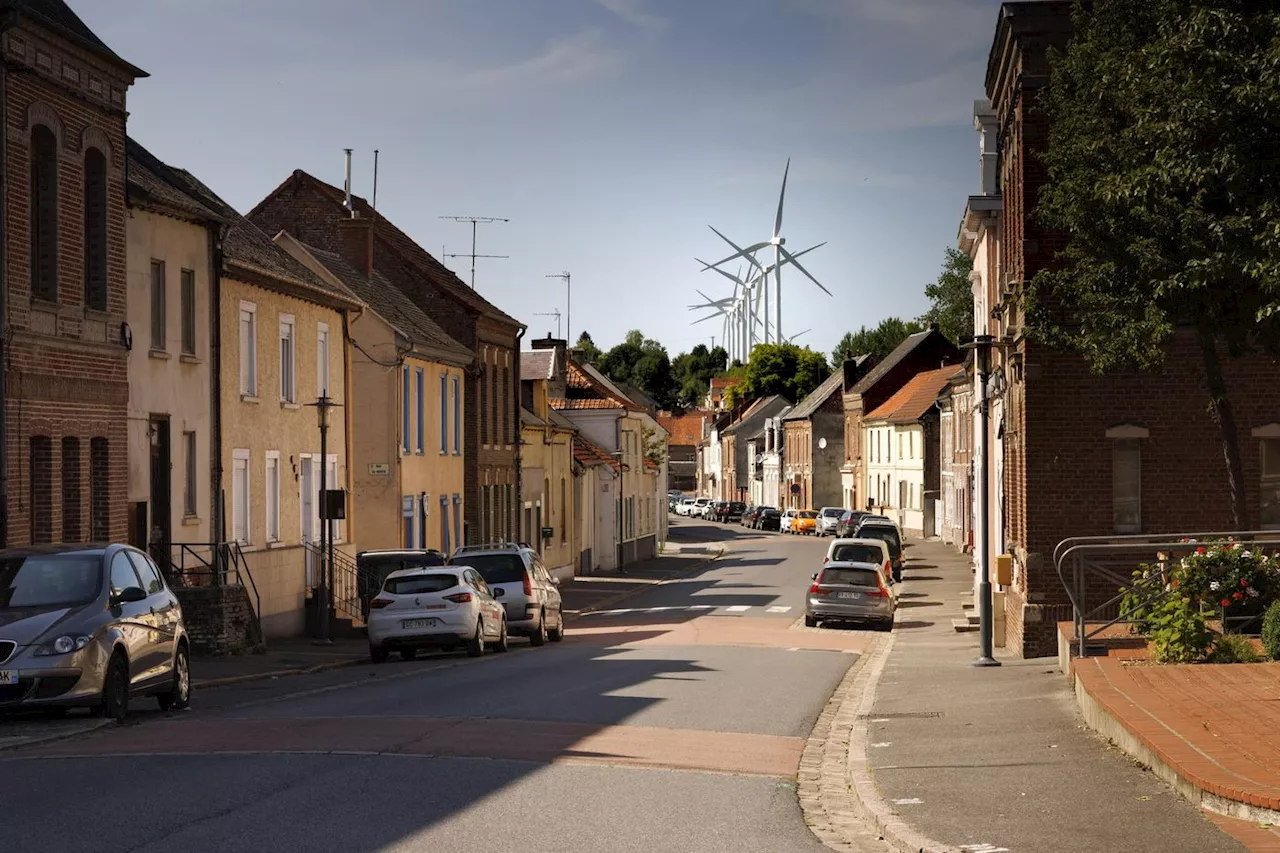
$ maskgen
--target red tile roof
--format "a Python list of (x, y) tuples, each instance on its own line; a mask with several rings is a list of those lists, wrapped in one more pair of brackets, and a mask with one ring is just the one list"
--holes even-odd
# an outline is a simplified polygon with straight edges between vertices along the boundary
[(621, 471), (621, 465), (619, 461), (606, 451), (580, 435), (574, 435), (573, 440), (573, 454), (576, 461), (587, 467), (593, 467), (605, 464), (616, 472)]
[(583, 409), (626, 409), (635, 404), (616, 395), (609, 389), (595, 379), (570, 356), (566, 365), (566, 382), (569, 393), (566, 398), (555, 398), (550, 401), (551, 408), (560, 410)]
[(864, 421), (879, 420), (897, 424), (911, 423), (917, 420), (933, 406), (939, 394), (949, 383), (952, 377), (964, 369), (959, 365), (951, 365), (938, 369), (919, 373), (910, 380), (883, 404), (864, 417)]
[(710, 380), (710, 390), (723, 390), (739, 383), (742, 378), (734, 377), (715, 377)]
[(669, 446), (693, 446), (702, 440), (704, 427), (711, 414), (707, 412), (698, 410), (689, 412), (681, 416), (664, 415), (657, 418), (660, 425), (670, 433)]
[(549, 404), (553, 409), (560, 410), (591, 409), (620, 409), (625, 408), (615, 401), (606, 399), (577, 399), (549, 398)]
[(646, 456), (643, 460), (643, 466), (645, 470), (656, 472), (660, 470), (660, 466), (655, 463)]

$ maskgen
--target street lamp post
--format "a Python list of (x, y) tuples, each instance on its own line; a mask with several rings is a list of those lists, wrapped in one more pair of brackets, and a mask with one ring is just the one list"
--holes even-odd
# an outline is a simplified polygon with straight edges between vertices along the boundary
[(327, 497), (328, 490), (327, 477), (327, 434), (329, 426), (329, 409), (340, 407), (325, 392), (314, 403), (308, 405), (316, 407), (320, 434), (320, 451), (319, 516), (321, 521), (319, 551), (317, 616), (318, 620), (318, 635), (314, 641), (318, 644), (331, 644), (332, 586), (332, 549), (333, 539)]
[(993, 616), (991, 578), (989, 447), (991, 351), (995, 340), (992, 335), (976, 335), (972, 343), (965, 346), (975, 351), (980, 393), (979, 401), (981, 448), (979, 463), (979, 478), (981, 493), (979, 508), (980, 541), (979, 568), (979, 580), (977, 593), (980, 621), (980, 655), (973, 665), (979, 667), (994, 667), (1002, 665), (993, 657)]

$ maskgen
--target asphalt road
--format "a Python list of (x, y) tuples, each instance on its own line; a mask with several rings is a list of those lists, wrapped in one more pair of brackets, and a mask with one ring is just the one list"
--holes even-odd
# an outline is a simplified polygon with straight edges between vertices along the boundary
[(827, 699), (870, 636), (864, 632), (807, 630), (798, 624), (808, 578), (822, 560), (823, 542), (679, 520), (688, 536), (725, 541), (728, 555), (699, 575), (658, 585), (616, 607), (572, 622), (566, 642), (533, 649), (516, 640), (510, 653), (476, 660), (454, 657), (391, 663), (206, 691), (183, 715), (142, 714), (131, 725), (109, 727), (75, 738), (0, 755), (0, 799), (5, 817), (1, 850), (74, 851), (472, 851), (490, 848), (529, 851), (817, 851), (825, 849), (804, 825), (795, 792), (795, 774), (804, 740)]

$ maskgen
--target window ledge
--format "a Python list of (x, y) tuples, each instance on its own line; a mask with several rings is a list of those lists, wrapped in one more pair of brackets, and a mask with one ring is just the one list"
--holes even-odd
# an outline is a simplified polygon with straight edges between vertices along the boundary
[(109, 322), (114, 319), (112, 314), (106, 310), (102, 310), (86, 306), (84, 309), (84, 316), (86, 319), (105, 322)]
[(255, 395), (251, 394), (241, 393), (240, 398), (242, 402), (247, 403), (256, 404), (260, 403), (260, 399)]
[(286, 401), (281, 401), (280, 404), (281, 408), (287, 410), (300, 410), (301, 406), (298, 403)]
[(58, 312), (61, 308), (60, 303), (55, 300), (50, 300), (37, 296), (32, 296), (30, 300), (30, 308), (33, 310), (38, 310), (50, 312)]
[(183, 363), (196, 365), (203, 364), (203, 359), (193, 354), (185, 353), (180, 354), (180, 361)]
[(184, 526), (196, 526), (201, 523), (201, 519), (195, 515), (188, 515), (183, 517), (181, 524)]
[(268, 541), (265, 546), (268, 550), (277, 549), (284, 547), (288, 544), (283, 541), (278, 539), (276, 540)]
[(148, 352), (149, 357), (154, 359), (167, 360), (172, 358), (172, 354), (165, 350), (152, 347)]

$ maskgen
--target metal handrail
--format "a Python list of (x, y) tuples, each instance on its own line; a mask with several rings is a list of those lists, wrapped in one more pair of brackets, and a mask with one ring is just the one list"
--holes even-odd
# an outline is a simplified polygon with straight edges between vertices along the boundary
[[(195, 578), (208, 577), (209, 585), (218, 586), (228, 583), (234, 576), (234, 583), (244, 587), (253, 597), (252, 608), (259, 641), (262, 636), (260, 593), (238, 542), (205, 543), (170, 543), (156, 543), (152, 545), (152, 555), (159, 560), (156, 550), (163, 549), (163, 565), (168, 567), (166, 574), (170, 582), (176, 585), (192, 587), (202, 585), (190, 582)], [(177, 560), (173, 560), (176, 548)]]
[[(362, 624), (367, 621), (365, 605), (366, 594), (361, 590), (358, 562), (343, 552), (335, 550), (332, 552), (331, 585), (329, 589), (331, 612), (336, 613), (341, 612), (345, 617)], [(313, 542), (304, 542), (305, 549), (316, 556), (322, 571), (325, 562), (329, 561), (329, 554), (322, 550), (318, 544)]]
[[(1139, 606), (1144, 607), (1168, 596), (1171, 591), (1165, 588), (1163, 574), (1143, 582), (1135, 582), (1132, 575), (1138, 563), (1132, 556), (1165, 554), (1167, 558), (1178, 552), (1191, 552), (1208, 540), (1230, 540), (1280, 548), (1280, 531), (1233, 531), (1070, 537), (1061, 541), (1054, 549), (1055, 569), (1073, 607), (1074, 638), (1080, 657), (1086, 657), (1086, 641), (1115, 624), (1133, 624), (1136, 620), (1129, 618), (1134, 611), (1125, 612), (1121, 606), (1117, 614), (1091, 629), (1086, 628), (1092, 618), (1102, 619), (1131, 592), (1146, 590)], [(1085, 580), (1090, 574), (1115, 583), (1119, 592), (1091, 609), (1086, 606)], [(1224, 623), (1232, 620), (1248, 624), (1258, 617), (1224, 617)], [(1108, 557), (1119, 566), (1112, 568), (1092, 555)], [(1065, 564), (1070, 559), (1072, 563), (1071, 580), (1066, 577)], [(1117, 570), (1121, 566), (1128, 568), (1128, 575)]]

